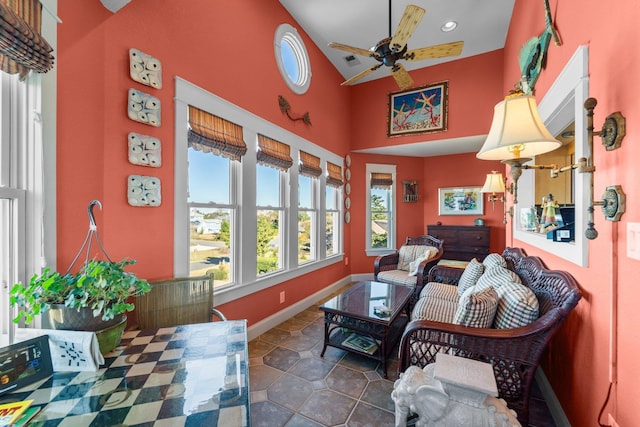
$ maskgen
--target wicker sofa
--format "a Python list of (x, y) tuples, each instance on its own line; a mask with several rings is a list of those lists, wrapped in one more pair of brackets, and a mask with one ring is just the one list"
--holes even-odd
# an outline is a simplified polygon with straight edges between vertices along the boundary
[[(423, 235), (416, 237), (408, 237), (402, 247), (394, 253), (377, 257), (374, 262), (374, 280), (380, 282), (400, 284), (415, 286), (415, 290), (410, 303), (411, 307), (416, 302), (419, 294), (427, 280), (429, 270), (442, 258), (443, 252), (443, 241), (429, 235)], [(427, 249), (432, 249), (428, 258), (421, 261), (417, 266), (417, 270), (414, 275), (410, 270), (409, 263), (425, 253)]]
[[(576, 281), (568, 272), (549, 270), (539, 257), (528, 256), (521, 248), (506, 248), (502, 254), (508, 270), (517, 274), (523, 285), (529, 288), (537, 298), (538, 317), (526, 326), (502, 329), (491, 327), (473, 327), (422, 319), (412, 320), (407, 326), (400, 342), (400, 372), (404, 372), (409, 365), (416, 365), (422, 367), (435, 362), (435, 355), (441, 351), (468, 358), (484, 361), (493, 365), (500, 397), (505, 399), (511, 409), (515, 410), (522, 425), (528, 425), (530, 388), (542, 354), (550, 339), (582, 297)], [(437, 265), (429, 271), (427, 290), (431, 283), (456, 285), (464, 270), (460, 268), (454, 268)]]

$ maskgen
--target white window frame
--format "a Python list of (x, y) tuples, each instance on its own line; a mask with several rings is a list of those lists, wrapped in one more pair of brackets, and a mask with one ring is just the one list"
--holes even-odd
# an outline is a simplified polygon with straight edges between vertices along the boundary
[[(367, 163), (366, 166), (366, 219), (365, 247), (367, 256), (375, 256), (389, 254), (395, 251), (397, 246), (396, 239), (396, 190), (397, 186), (396, 171), (396, 165), (380, 164), (371, 164)], [(388, 235), (387, 248), (372, 248), (371, 243), (372, 232), (371, 225), (371, 211), (370, 207), (371, 201), (371, 173), (384, 173), (392, 175), (393, 182), (390, 193), (390, 207), (391, 211), (388, 226)]]
[[(258, 277), (256, 273), (256, 256), (248, 256), (255, 253), (256, 225), (256, 157), (258, 133), (290, 145), (292, 153), (302, 150), (320, 158), (322, 163), (342, 164), (342, 157), (327, 150), (215, 95), (176, 76), (175, 81), (175, 120), (174, 225), (174, 276), (189, 275), (189, 229), (189, 210), (186, 202), (188, 179), (187, 158), (188, 106), (191, 105), (242, 126), (247, 152), (240, 163), (236, 187), (238, 207), (237, 240), (231, 244), (236, 265), (235, 285), (215, 290), (216, 305), (225, 303), (340, 262), (343, 260), (343, 227), (339, 229), (340, 251), (328, 257), (322, 250), (315, 261), (297, 265), (297, 251), (287, 250), (287, 268), (279, 272)], [(289, 190), (298, 182), (298, 167), (289, 168), (285, 207), (298, 206), (298, 192)], [(297, 247), (297, 233), (291, 232), (297, 228), (297, 215), (287, 215), (286, 248)], [(320, 179), (318, 230), (325, 230), (325, 219), (324, 190), (327, 180), (323, 175)]]
[[(16, 77), (0, 72), (2, 91), (0, 113), (2, 138), (0, 148), (3, 152), (0, 163), (0, 198), (9, 201), (3, 214), (10, 220), (2, 224), (4, 235), (9, 237), (10, 242), (2, 246), (2, 253), (0, 285), (0, 346), (12, 343), (16, 325), (11, 320), (12, 312), (8, 304), (8, 292), (15, 282), (27, 283), (33, 273), (39, 273), (46, 267), (56, 269), (56, 90), (57, 72), (55, 67), (45, 74), (30, 73), (24, 82), (15, 84)], [(43, 12), (41, 33), (55, 51), (57, 46), (57, 24), (53, 15), (57, 12), (57, 0), (44, 0), (44, 4), (53, 14)], [(39, 326), (38, 318), (30, 326)]]
[[(308, 91), (311, 81), (311, 69), (308, 52), (302, 39), (295, 28), (289, 24), (280, 24), (276, 30), (274, 38), (274, 52), (277, 65), (283, 79), (289, 88), (296, 94), (303, 94)], [(294, 82), (288, 75), (282, 56), (282, 50), (281, 43), (286, 42), (291, 48), (295, 57), (298, 70), (298, 79)]]

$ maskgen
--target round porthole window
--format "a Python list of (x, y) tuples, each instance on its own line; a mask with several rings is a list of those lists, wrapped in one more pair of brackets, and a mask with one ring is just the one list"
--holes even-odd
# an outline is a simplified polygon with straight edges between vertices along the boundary
[(285, 82), (294, 93), (299, 94), (305, 93), (308, 89), (310, 84), (311, 76), (310, 64), (307, 51), (302, 40), (298, 34), (295, 28), (288, 24), (281, 24), (276, 31), (274, 41), (275, 58), (280, 72)]

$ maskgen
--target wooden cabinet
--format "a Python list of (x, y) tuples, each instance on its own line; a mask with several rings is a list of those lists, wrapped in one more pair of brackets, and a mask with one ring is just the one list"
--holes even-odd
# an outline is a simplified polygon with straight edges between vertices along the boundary
[(438, 225), (427, 225), (427, 234), (444, 241), (444, 250), (443, 259), (448, 259), (468, 261), (475, 257), (481, 262), (489, 252), (490, 238), (490, 228), (485, 226)]

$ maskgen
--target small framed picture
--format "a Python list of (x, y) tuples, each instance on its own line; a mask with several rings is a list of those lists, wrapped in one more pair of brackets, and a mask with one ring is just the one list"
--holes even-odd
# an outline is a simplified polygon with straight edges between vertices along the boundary
[(461, 187), (439, 188), (439, 215), (483, 215), (483, 194), (480, 186), (476, 187)]

